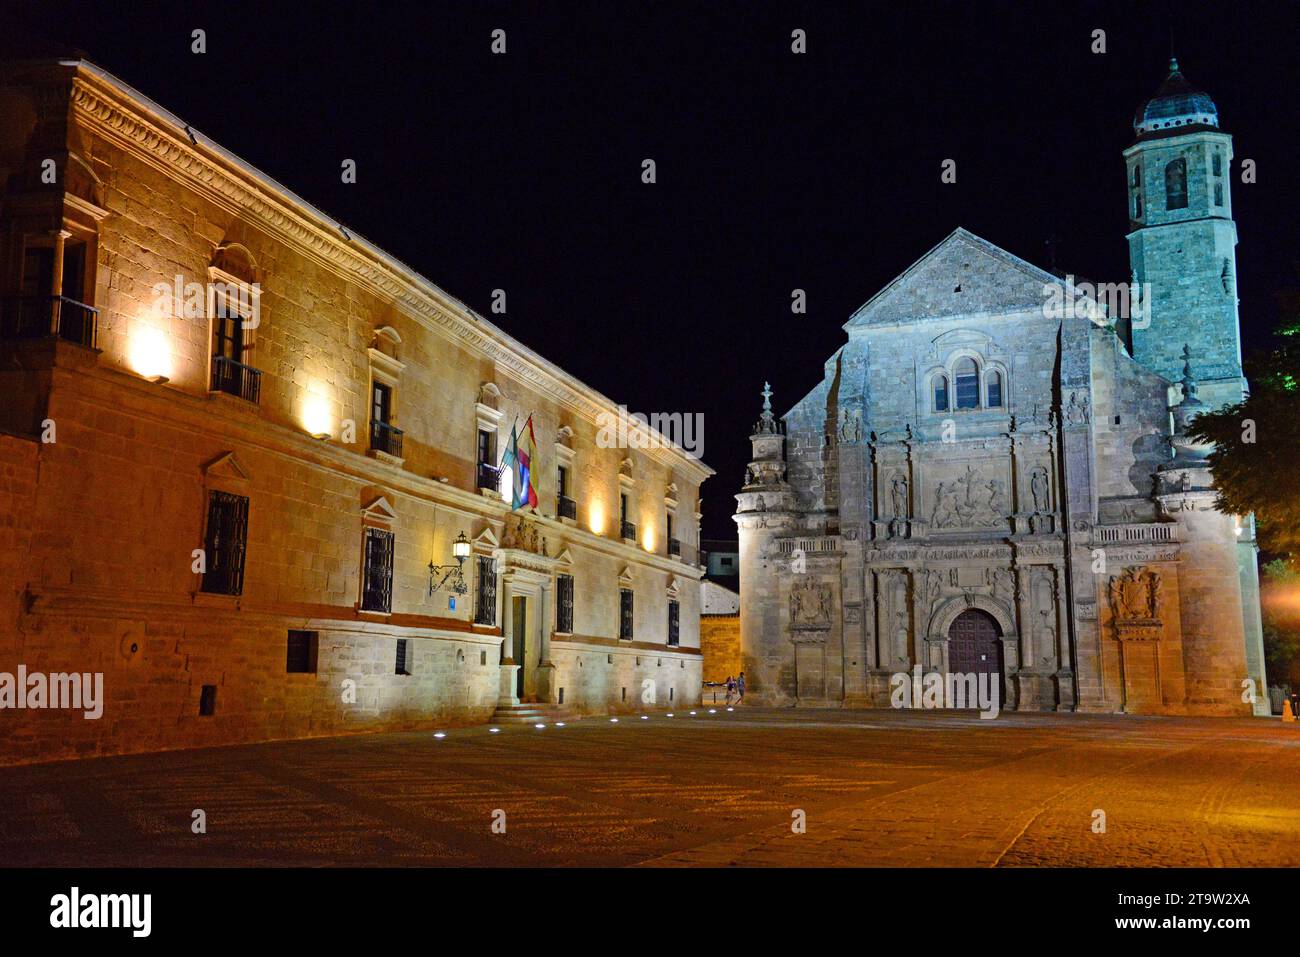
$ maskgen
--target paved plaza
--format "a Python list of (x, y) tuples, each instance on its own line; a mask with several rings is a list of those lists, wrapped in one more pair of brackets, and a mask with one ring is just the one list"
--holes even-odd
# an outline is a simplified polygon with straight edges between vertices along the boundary
[[(1089, 866), (1112, 865), (1241, 866), (1300, 865), (1300, 726), (1265, 720), (1007, 714), (994, 721), (954, 712), (707, 710), (696, 715), (574, 719), (564, 726), (449, 729), (441, 740), (428, 733), (365, 735), (0, 769), (0, 860), (8, 865), (171, 866), (239, 865), (594, 866)], [(192, 834), (193, 810), (205, 813), (207, 833)], [(796, 810), (806, 814), (806, 832), (791, 831)], [(1105, 833), (1092, 830), (1096, 811), (1105, 812)]]

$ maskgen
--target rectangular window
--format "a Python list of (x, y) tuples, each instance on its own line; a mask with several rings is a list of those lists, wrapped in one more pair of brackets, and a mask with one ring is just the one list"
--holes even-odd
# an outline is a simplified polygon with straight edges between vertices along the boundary
[(668, 646), (675, 647), (679, 645), (680, 635), (680, 609), (678, 600), (670, 600), (668, 606), (668, 637), (667, 642)]
[(497, 577), (494, 570), (494, 559), (490, 556), (477, 556), (477, 581), (475, 623), (489, 626), (495, 624), (496, 606)]
[(1223, 191), (1223, 184), (1218, 182), (1214, 183), (1214, 202), (1216, 206), (1224, 206)]
[(396, 643), (396, 652), (395, 669), (394, 673), (397, 675), (408, 676), (412, 673), (412, 663), (409, 645), (409, 639), (398, 639)]
[(633, 636), (633, 592), (629, 589), (620, 589), (620, 607), (619, 640), (631, 640)]
[(557, 471), (557, 488), (558, 494), (562, 497), (567, 497), (569, 494), (569, 479), (568, 468), (564, 466), (558, 466)]
[(491, 466), (495, 465), (493, 445), (493, 434), (484, 430), (479, 430), (478, 435), (478, 447), (477, 451), (478, 459), (478, 463)]
[(205, 567), (200, 591), (211, 594), (240, 595), (242, 591), (247, 533), (249, 501), (247, 497), (220, 491), (210, 491), (204, 549)]
[(375, 381), (372, 385), (372, 421), (385, 424), (390, 423), (392, 390), (390, 386)]
[(948, 380), (943, 375), (935, 378), (934, 382), (933, 411), (939, 412), (948, 410), (949, 399), (948, 398)]
[(557, 576), (557, 617), (556, 632), (569, 634), (573, 632), (574, 608), (574, 580), (572, 576), (562, 574)]
[(363, 589), (361, 606), (363, 610), (385, 613), (391, 612), (395, 537), (393, 532), (374, 528), (366, 528), (364, 541)]
[(317, 672), (318, 652), (318, 633), (309, 631), (289, 630), (287, 638), (286, 673), (306, 673), (313, 674)]
[(201, 694), (199, 708), (199, 716), (211, 716), (215, 715), (215, 708), (217, 689), (216, 685), (203, 685), (201, 688)]

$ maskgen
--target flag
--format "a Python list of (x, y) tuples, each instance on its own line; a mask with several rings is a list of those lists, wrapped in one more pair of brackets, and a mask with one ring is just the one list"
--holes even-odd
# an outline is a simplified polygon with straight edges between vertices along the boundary
[(537, 446), (531, 414), (524, 426), (522, 434), (513, 435), (513, 457), (514, 491), (512, 499), (512, 509), (529, 507), (536, 511), (539, 499), (536, 488)]

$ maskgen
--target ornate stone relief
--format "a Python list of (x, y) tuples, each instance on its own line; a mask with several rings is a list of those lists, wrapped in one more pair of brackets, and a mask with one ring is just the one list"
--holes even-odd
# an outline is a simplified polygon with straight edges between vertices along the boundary
[(826, 583), (803, 582), (793, 584), (790, 594), (790, 618), (792, 629), (826, 629), (830, 627), (831, 621), (833, 595), (831, 586)]
[(1162, 578), (1155, 571), (1138, 566), (1131, 566), (1118, 576), (1110, 576), (1108, 594), (1113, 623), (1120, 640), (1149, 640), (1160, 639), (1162, 632)]
[(985, 528), (1003, 526), (1005, 522), (1004, 483), (996, 479), (985, 479), (981, 471), (967, 464), (965, 473), (952, 481), (940, 481), (937, 485), (930, 523), (936, 529), (958, 528)]
[(1087, 392), (1077, 390), (1071, 391), (1062, 411), (1064, 422), (1066, 426), (1085, 425), (1090, 422), (1090, 400)]

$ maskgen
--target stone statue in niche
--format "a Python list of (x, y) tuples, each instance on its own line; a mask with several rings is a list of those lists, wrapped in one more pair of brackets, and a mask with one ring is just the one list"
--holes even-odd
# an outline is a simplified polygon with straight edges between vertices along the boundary
[(862, 433), (861, 424), (861, 411), (854, 409), (841, 409), (839, 419), (839, 440), (844, 444), (860, 442)]
[(790, 608), (791, 626), (796, 629), (805, 628), (828, 628), (831, 621), (831, 611), (832, 593), (830, 584), (809, 582), (792, 585), (790, 596)]
[(890, 495), (892, 510), (892, 517), (896, 520), (909, 518), (908, 495), (908, 481), (904, 475), (898, 474), (892, 478)]
[(1033, 470), (1031, 477), (1031, 491), (1035, 513), (1051, 512), (1049, 476), (1046, 467), (1040, 466)]
[(1039, 632), (1042, 637), (1038, 646), (1043, 653), (1041, 659), (1041, 664), (1050, 665), (1054, 658), (1056, 638), (1056, 630), (1052, 620), (1052, 612), (1045, 608), (1040, 610), (1040, 622)]
[(1087, 394), (1079, 391), (1072, 391), (1064, 411), (1064, 418), (1066, 426), (1073, 425), (1086, 424), (1089, 420), (1090, 413), (1089, 408), (1089, 398)]

